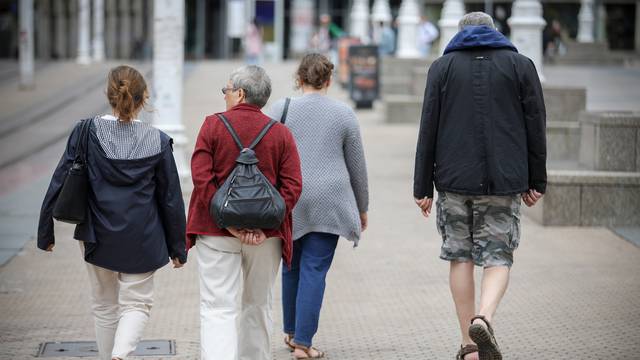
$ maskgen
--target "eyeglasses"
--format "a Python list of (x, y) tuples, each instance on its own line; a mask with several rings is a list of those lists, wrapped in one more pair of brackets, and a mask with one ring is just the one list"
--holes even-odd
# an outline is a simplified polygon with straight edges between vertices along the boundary
[(223, 95), (225, 95), (228, 93), (226, 92), (230, 90), (232, 91), (236, 91), (240, 89), (241, 88), (233, 88), (223, 87), (221, 90)]

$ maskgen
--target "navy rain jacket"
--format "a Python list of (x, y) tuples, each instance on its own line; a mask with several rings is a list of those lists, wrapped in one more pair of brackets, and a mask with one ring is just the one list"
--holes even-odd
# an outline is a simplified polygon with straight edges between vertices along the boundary
[(468, 26), (458, 33), (447, 46), (443, 56), (436, 60), (429, 69), (423, 104), (415, 163), (414, 182), (414, 198), (433, 197), (433, 186), (442, 191), (468, 195), (511, 195), (525, 192), (532, 188), (543, 194), (546, 188), (546, 114), (541, 85), (533, 62), (525, 56), (518, 54), (517, 50), (502, 34), (487, 26)]
[[(167, 264), (170, 258), (178, 258), (182, 263), (186, 263), (186, 227), (185, 212), (180, 183), (172, 151), (172, 138), (160, 131), (161, 151), (153, 156), (130, 160), (108, 159), (97, 138), (95, 126), (92, 124), (88, 144), (87, 159), (90, 185), (88, 209), (88, 221), (75, 227), (74, 239), (85, 241), (85, 261), (110, 270), (126, 273), (143, 273), (153, 271)], [(37, 240), (39, 249), (44, 250), (55, 241), (52, 212), (67, 173), (75, 157), (75, 146), (81, 127), (79, 123), (73, 130), (68, 140), (66, 149), (54, 173), (41, 209)]]

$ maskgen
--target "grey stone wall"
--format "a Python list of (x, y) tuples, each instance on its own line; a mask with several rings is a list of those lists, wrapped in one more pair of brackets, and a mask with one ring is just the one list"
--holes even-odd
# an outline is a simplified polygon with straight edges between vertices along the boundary
[(639, 161), (640, 147), (640, 112), (593, 112), (582, 114), (580, 122), (581, 130), (581, 139), (579, 155), (580, 164), (592, 170), (615, 171), (640, 171)]

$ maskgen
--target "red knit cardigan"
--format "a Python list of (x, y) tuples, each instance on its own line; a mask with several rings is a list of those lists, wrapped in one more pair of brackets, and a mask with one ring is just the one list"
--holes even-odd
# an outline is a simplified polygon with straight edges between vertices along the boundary
[[(194, 187), (190, 200), (187, 224), (187, 250), (195, 244), (197, 235), (222, 236), (232, 236), (227, 230), (218, 228), (209, 213), (209, 205), (218, 187), (222, 185), (235, 166), (239, 150), (225, 126), (215, 114), (206, 117), (198, 135), (191, 163), (191, 168)], [(265, 230), (266, 237), (278, 237), (283, 239), (283, 257), (286, 264), (290, 265), (292, 254), (292, 210), (300, 195), (302, 188), (300, 161), (294, 138), (288, 128), (277, 122), (254, 149), (259, 162), (258, 167), (272, 184), (278, 184), (280, 193), (285, 202), (287, 211), (285, 219), (279, 229)], [(245, 146), (249, 145), (270, 119), (258, 107), (248, 104), (240, 104), (223, 113), (237, 133)]]

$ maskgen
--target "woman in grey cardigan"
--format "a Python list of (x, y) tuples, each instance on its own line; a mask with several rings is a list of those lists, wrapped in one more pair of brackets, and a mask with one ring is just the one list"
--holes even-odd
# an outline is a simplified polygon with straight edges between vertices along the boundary
[(368, 194), (368, 184), (365, 160), (359, 126), (354, 111), (348, 106), (326, 96), (334, 66), (325, 56), (318, 54), (308, 54), (303, 58), (297, 71), (297, 86), (302, 90), (303, 96), (287, 100), (283, 99), (275, 103), (268, 113), (272, 118), (281, 120), (289, 127), (296, 141), (301, 160), (303, 187), (301, 196), (293, 211), (293, 233), (294, 245), (292, 266), (283, 268), (283, 315), (285, 342), (291, 349), (296, 359), (324, 357), (324, 352), (312, 347), (312, 339), (317, 330), (319, 317), (325, 286), (325, 279), (333, 258), (339, 236), (352, 240), (357, 247), (361, 232), (367, 228)]

